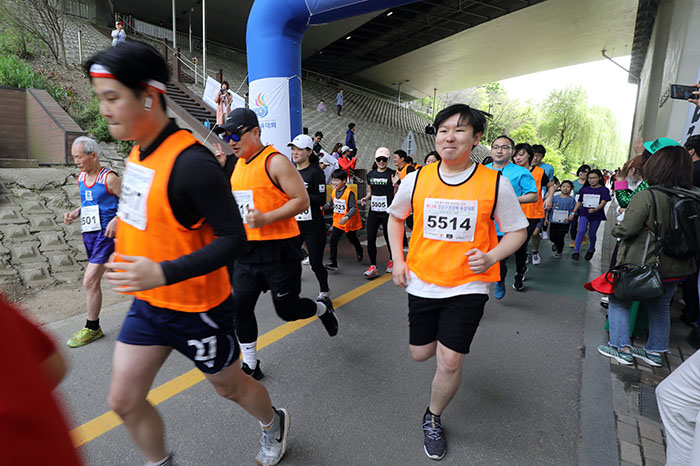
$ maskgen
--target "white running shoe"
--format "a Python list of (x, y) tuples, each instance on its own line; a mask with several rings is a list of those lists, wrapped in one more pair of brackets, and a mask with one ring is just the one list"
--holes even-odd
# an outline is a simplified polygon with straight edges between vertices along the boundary
[(541, 258), (538, 251), (533, 251), (532, 254), (532, 264), (535, 265), (539, 265), (541, 262)]
[(288, 412), (283, 408), (277, 409), (273, 408), (276, 416), (275, 423), (268, 429), (262, 429), (261, 448), (256, 458), (256, 463), (260, 466), (273, 466), (278, 464), (284, 455), (287, 447), (288, 433), (290, 425), (290, 418)]

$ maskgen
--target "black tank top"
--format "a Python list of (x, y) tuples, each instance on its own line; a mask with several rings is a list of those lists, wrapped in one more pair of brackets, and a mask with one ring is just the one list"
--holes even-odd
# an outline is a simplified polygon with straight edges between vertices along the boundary
[(394, 190), (392, 180), (392, 175), (395, 174), (395, 170), (388, 169), (383, 172), (379, 172), (377, 169), (370, 171), (367, 175), (367, 181), (371, 189), (370, 212), (379, 213), (386, 213), (386, 208), (391, 205), (394, 195)]

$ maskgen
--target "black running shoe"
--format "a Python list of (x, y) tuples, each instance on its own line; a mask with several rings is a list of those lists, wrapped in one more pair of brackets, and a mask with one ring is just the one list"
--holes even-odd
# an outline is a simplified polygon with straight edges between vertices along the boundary
[(523, 275), (515, 273), (514, 280), (513, 288), (517, 291), (522, 291), (524, 288), (523, 279)]
[(595, 251), (588, 250), (584, 258), (586, 261), (590, 261), (591, 260), (593, 256)]
[(573, 260), (578, 261), (580, 257), (580, 254), (578, 252), (574, 252), (571, 257)]
[(241, 368), (245, 374), (251, 376), (256, 380), (260, 380), (265, 377), (261, 370), (261, 364), (259, 360), (258, 359), (257, 364), (255, 369), (251, 369), (245, 362), (242, 362)]
[(358, 263), (362, 262), (363, 258), (363, 252), (360, 252), (360, 253), (356, 255), (356, 259)]
[(331, 337), (337, 335), (338, 329), (339, 321), (335, 313), (331, 299), (327, 296), (323, 296), (316, 300), (322, 303), (327, 307), (326, 312), (318, 317)]
[(427, 456), (434, 460), (440, 460), (445, 456), (446, 450), (446, 442), (443, 429), (440, 420), (440, 416), (432, 415), (427, 408), (425, 415), (424, 416), (422, 426), (424, 434), (424, 450)]
[(332, 272), (337, 272), (338, 268), (337, 263), (334, 263), (330, 262), (324, 265), (324, 267), (328, 270)]

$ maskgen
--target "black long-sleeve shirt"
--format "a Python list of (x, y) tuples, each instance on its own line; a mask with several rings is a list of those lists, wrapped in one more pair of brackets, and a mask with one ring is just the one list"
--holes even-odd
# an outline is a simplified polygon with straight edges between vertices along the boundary
[[(203, 218), (211, 227), (216, 238), (210, 243), (198, 250), (170, 261), (160, 262), (168, 285), (194, 277), (204, 275), (232, 263), (237, 258), (246, 254), (248, 250), (246, 233), (234, 198), (231, 192), (229, 180), (213, 154), (201, 144), (195, 143), (181, 152), (175, 161), (168, 184), (168, 199), (176, 220), (184, 227), (190, 229)], [(140, 153), (140, 160), (146, 159), (171, 135), (180, 129), (172, 119), (170, 123), (152, 144)], [(168, 241), (168, 237), (161, 240)]]

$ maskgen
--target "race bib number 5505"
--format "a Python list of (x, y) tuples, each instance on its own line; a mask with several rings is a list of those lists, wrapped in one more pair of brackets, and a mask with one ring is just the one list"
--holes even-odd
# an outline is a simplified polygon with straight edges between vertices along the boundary
[(427, 239), (458, 242), (473, 242), (478, 210), (478, 202), (474, 200), (461, 200), (426, 198), (424, 202), (423, 219), (423, 236)]

